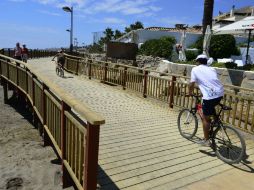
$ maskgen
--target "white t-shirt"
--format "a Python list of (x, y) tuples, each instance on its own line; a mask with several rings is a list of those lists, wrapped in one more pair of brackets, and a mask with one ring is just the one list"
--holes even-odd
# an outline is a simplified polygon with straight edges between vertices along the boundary
[(189, 82), (196, 82), (198, 85), (200, 89), (203, 96), (203, 99), (206, 100), (214, 99), (220, 97), (222, 97), (224, 94), (224, 90), (223, 86), (217, 76), (217, 73), (215, 69), (206, 65), (200, 65), (195, 67), (194, 67), (191, 72), (191, 81)]

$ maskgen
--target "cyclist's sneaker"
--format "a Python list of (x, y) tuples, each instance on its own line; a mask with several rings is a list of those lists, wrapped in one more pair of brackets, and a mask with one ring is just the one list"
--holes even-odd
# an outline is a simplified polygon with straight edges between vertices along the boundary
[(208, 140), (202, 139), (204, 140), (202, 140), (196, 143), (199, 144), (200, 146), (209, 147), (211, 146), (211, 142)]

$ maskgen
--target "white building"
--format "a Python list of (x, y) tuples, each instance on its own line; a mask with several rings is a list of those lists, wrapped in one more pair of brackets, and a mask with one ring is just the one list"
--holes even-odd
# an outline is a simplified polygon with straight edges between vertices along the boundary
[[(186, 28), (179, 27), (174, 28), (154, 27), (149, 27), (149, 28), (134, 30), (136, 31), (132, 31), (117, 39), (116, 41), (121, 42), (130, 43), (143, 44), (145, 41), (153, 39), (158, 39), (164, 36), (170, 36), (175, 37), (175, 38), (178, 44), (179, 43), (184, 29), (186, 32), (186, 40), (185, 42), (187, 47), (191, 45), (196, 42), (196, 41), (201, 35), (201, 27), (196, 27), (190, 28), (186, 27)], [(179, 25), (182, 26), (184, 25)]]
[[(127, 42), (135, 43), (139, 45), (143, 44), (145, 41), (153, 39), (158, 39), (164, 36), (170, 36), (175, 37), (175, 38), (178, 44), (179, 43), (184, 29), (186, 32), (186, 36), (185, 43), (186, 47), (188, 47), (194, 43), (202, 34), (201, 26), (186, 27), (185, 28), (183, 24), (176, 24), (176, 28), (155, 27), (151, 27), (143, 29), (132, 31), (128, 33), (116, 40), (115, 41), (129, 43)], [(232, 10), (226, 13), (221, 13), (217, 16), (213, 18), (213, 29), (219, 28), (232, 23), (236, 21), (238, 21), (248, 16), (253, 15), (254, 15), (254, 6), (242, 7), (244, 8), (236, 9), (233, 5)], [(236, 42), (237, 44), (242, 43), (247, 41), (247, 40), (246, 36), (235, 36)]]
[(241, 20), (248, 16), (254, 16), (254, 6), (249, 6), (237, 9), (233, 6), (231, 10), (229, 12), (223, 13), (220, 12), (219, 15), (213, 18), (213, 27), (214, 29), (222, 27), (228, 24), (230, 24), (237, 21)]

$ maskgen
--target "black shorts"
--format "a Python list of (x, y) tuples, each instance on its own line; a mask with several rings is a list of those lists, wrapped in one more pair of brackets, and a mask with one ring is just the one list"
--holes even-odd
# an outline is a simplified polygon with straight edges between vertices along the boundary
[(222, 98), (223, 97), (219, 97), (214, 99), (208, 100), (203, 100), (202, 106), (203, 114), (207, 116), (214, 115), (216, 114), (215, 107), (215, 106), (219, 104)]

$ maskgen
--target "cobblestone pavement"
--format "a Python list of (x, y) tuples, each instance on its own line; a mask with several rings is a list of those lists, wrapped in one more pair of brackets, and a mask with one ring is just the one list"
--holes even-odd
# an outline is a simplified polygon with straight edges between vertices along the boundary
[[(246, 172), (247, 174), (253, 172), (253, 165), (239, 164), (233, 167), (224, 163), (218, 159), (210, 149), (206, 148), (200, 149), (197, 144), (182, 138), (178, 132), (176, 122), (178, 110), (170, 110), (167, 106), (153, 100), (145, 99), (135, 94), (128, 91), (124, 91), (117, 87), (106, 85), (94, 80), (90, 80), (83, 76), (77, 76), (67, 73), (65, 78), (58, 77), (55, 73), (54, 65), (48, 57), (39, 59), (29, 60), (29, 64), (43, 75), (47, 76), (51, 81), (59, 86), (76, 98), (86, 104), (94, 111), (101, 114), (106, 119), (106, 124), (102, 125), (100, 133), (99, 162), (99, 167), (98, 182), (102, 189), (108, 189), (112, 190), (117, 189), (153, 189), (164, 190), (181, 188), (187, 189), (188, 185), (221, 173), (239, 168)], [(254, 144), (252, 140), (247, 140), (247, 152), (249, 155), (248, 161), (253, 160)], [(202, 129), (198, 129), (198, 136), (202, 138)]]

